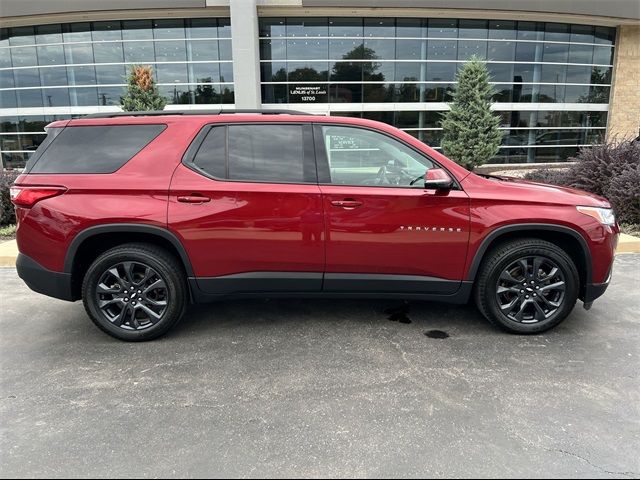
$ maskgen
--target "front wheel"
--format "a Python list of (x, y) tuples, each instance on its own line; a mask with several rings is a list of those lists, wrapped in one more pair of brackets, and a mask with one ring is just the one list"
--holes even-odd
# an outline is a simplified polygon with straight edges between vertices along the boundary
[(118, 339), (129, 341), (142, 341), (154, 339), (164, 334), (177, 323), (183, 315), (187, 302), (187, 293), (185, 277), (181, 265), (169, 252), (154, 245), (146, 244), (125, 244), (109, 250), (98, 257), (89, 268), (83, 281), (82, 292), (84, 306), (91, 319), (101, 330)]
[(505, 243), (488, 254), (481, 267), (475, 290), (475, 300), (481, 312), (490, 322), (511, 333), (528, 334), (540, 333), (555, 327), (567, 317), (574, 307), (578, 296), (579, 286), (579, 276), (575, 265), (571, 259), (564, 251), (554, 244), (539, 239), (522, 239)]

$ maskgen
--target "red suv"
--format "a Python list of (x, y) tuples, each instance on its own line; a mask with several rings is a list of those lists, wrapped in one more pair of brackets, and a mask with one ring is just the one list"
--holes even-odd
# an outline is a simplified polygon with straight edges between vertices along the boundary
[(246, 112), (238, 111), (94, 115), (48, 125), (48, 134), (11, 190), (18, 217), (18, 273), (32, 290), (72, 302), (82, 298), (88, 314), (99, 328), (121, 340), (148, 340), (163, 334), (181, 319), (189, 302), (207, 302), (229, 297), (270, 296), (397, 298), (465, 303), (472, 297), (489, 321), (513, 333), (538, 333), (554, 327), (570, 313), (579, 297), (587, 309), (608, 287), (619, 229), (607, 200), (571, 189), (471, 173), (406, 133), (383, 123), (359, 119), (305, 115), (292, 112)]

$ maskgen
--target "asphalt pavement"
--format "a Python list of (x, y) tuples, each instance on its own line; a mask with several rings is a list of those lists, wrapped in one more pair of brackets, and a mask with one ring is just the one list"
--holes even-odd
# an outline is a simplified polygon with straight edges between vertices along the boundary
[(10, 267), (0, 271), (0, 477), (265, 477), (552, 477), (640, 478), (640, 254), (624, 254), (617, 257), (611, 288), (588, 312), (579, 305), (565, 322), (551, 332), (536, 336), (515, 336), (499, 332), (489, 325), (473, 307), (420, 302), (329, 300), (269, 300), (231, 301), (191, 308), (183, 322), (163, 339), (143, 344), (120, 343), (101, 332), (87, 319), (81, 303), (60, 302), (29, 291)]

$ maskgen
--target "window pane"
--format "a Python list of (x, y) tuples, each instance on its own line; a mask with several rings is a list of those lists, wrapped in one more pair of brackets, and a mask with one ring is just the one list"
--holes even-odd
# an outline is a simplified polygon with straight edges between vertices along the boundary
[[(363, 57), (391, 60), (396, 59), (396, 41), (392, 39), (387, 39), (365, 38), (364, 43), (364, 50)], [(398, 40), (398, 42), (406, 46), (408, 41), (410, 44), (410, 52), (400, 52), (397, 58), (420, 59), (420, 41), (408, 40)]]
[(220, 179), (226, 178), (226, 126), (212, 127), (199, 148), (193, 162), (196, 166), (203, 170), (208, 174)]
[(80, 23), (67, 24), (63, 25), (63, 38), (65, 42), (76, 42), (91, 41), (92, 38), (91, 33), (91, 26), (89, 22), (84, 22)]
[(40, 44), (53, 43), (57, 43), (62, 42), (62, 29), (61, 25), (57, 24), (51, 25), (44, 25), (36, 27), (36, 43)]
[(201, 18), (199, 19), (194, 19), (188, 20), (188, 25), (187, 30), (188, 34), (188, 38), (218, 38), (217, 25), (217, 19)]
[(570, 40), (569, 25), (564, 24), (552, 23), (546, 23), (545, 26), (544, 41), (554, 41), (567, 42)]
[(153, 23), (154, 31), (153, 29), (154, 38), (159, 39), (176, 39), (185, 38), (184, 20), (180, 19), (169, 19), (167, 20), (155, 20)]
[(17, 107), (16, 91), (12, 90), (2, 90), (0, 93), (0, 108), (13, 108)]
[(152, 24), (151, 20), (131, 20), (129, 21), (123, 21), (123, 29), (122, 33), (123, 39), (128, 40), (135, 40), (152, 39), (153, 37)]
[(570, 41), (572, 42), (593, 43), (594, 41), (593, 31), (594, 27), (586, 25), (571, 25), (570, 32), (571, 30)]
[(197, 85), (194, 90), (194, 104), (220, 104), (221, 102), (220, 86), (214, 85)]
[(97, 84), (122, 84), (126, 83), (126, 74), (124, 66), (118, 65), (99, 65), (95, 67), (96, 73), (96, 80)]
[(548, 43), (544, 45), (543, 56), (543, 61), (545, 62), (566, 63), (568, 59), (569, 45), (565, 44), (558, 44)]
[(498, 20), (496, 21), (489, 21), (489, 38), (494, 39), (516, 39), (516, 21)]
[(328, 30), (327, 19), (322, 17), (318, 18), (311, 17), (295, 18), (291, 17), (286, 19), (286, 34), (289, 38), (293, 36), (300, 37), (328, 36)]
[(39, 89), (30, 89), (26, 90), (16, 90), (17, 103), (18, 107), (42, 107), (43, 105), (41, 90)]
[(609, 47), (594, 47), (593, 62), (594, 64), (605, 65), (611, 65), (613, 62), (613, 49)]
[(567, 83), (590, 83), (592, 67), (588, 66), (584, 66), (569, 65), (567, 68), (567, 72), (566, 79)]
[(457, 65), (456, 63), (427, 63), (427, 81), (454, 81)]
[(571, 44), (569, 52), (568, 61), (570, 63), (579, 63), (592, 64), (593, 52), (594, 47), (591, 45)]
[(189, 79), (190, 82), (199, 83), (203, 83), (220, 82), (220, 69), (218, 64), (212, 63), (204, 63), (202, 64), (190, 64), (189, 67), (190, 74)]
[(230, 19), (228, 18), (218, 18), (218, 38), (224, 38), (231, 39), (231, 30)]
[(38, 64), (37, 60), (36, 47), (20, 47), (11, 49), (11, 54), (13, 65), (13, 67), (18, 67), (35, 66)]
[(286, 36), (285, 18), (269, 18), (259, 17), (259, 37), (282, 37)]
[(363, 20), (356, 18), (329, 18), (329, 36), (334, 37), (363, 37)]
[(71, 64), (75, 64), (94, 63), (93, 48), (92, 44), (87, 43), (85, 44), (69, 44), (64, 46), (65, 51), (65, 55), (67, 63)]
[(189, 56), (189, 60), (196, 61), (218, 61), (218, 45), (216, 41), (191, 41), (187, 43), (187, 47)]
[(456, 38), (458, 35), (457, 20), (453, 19), (428, 19), (428, 38)]
[(487, 57), (489, 60), (506, 61), (513, 61), (515, 57), (516, 42), (507, 42), (503, 41), (501, 42), (489, 42), (488, 46), (488, 50)]
[(69, 93), (72, 106), (93, 106), (98, 105), (97, 90), (96, 88), (70, 88)]
[(395, 22), (395, 18), (364, 18), (364, 37), (395, 37), (396, 33)]
[(30, 68), (26, 69), (17, 69), (13, 71), (14, 75), (15, 87), (33, 87), (40, 86), (40, 78), (39, 73), (37, 68)]
[(441, 40), (429, 40), (427, 58), (432, 61), (443, 60), (457, 60), (457, 41)]
[(336, 60), (344, 58), (355, 59), (359, 59), (363, 58), (364, 48), (362, 39), (347, 39), (343, 40), (329, 40), (329, 59)]
[(93, 46), (95, 62), (98, 63), (110, 63), (123, 62), (123, 45), (120, 43), (94, 43)]
[(125, 42), (123, 45), (125, 62), (139, 63), (146, 62), (155, 62), (154, 43), (151, 41), (137, 41), (135, 42)]
[(487, 41), (466, 41), (462, 40), (458, 42), (458, 60), (468, 60), (473, 56), (477, 57), (481, 59), (485, 59), (487, 54)]
[[(367, 130), (350, 127), (323, 126), (323, 132), (332, 183), (346, 185), (390, 186), (409, 187), (412, 181), (424, 175), (426, 170), (433, 167), (432, 162), (417, 153), (403, 144), (381, 134)], [(385, 171), (384, 175), (380, 174), (381, 168)]]
[(397, 37), (427, 38), (427, 29), (426, 27), (428, 21), (419, 19), (412, 18), (398, 18), (396, 21), (396, 33)]
[(460, 19), (459, 22), (459, 38), (484, 39), (488, 36), (487, 24), (487, 20), (478, 20)]
[[(396, 52), (395, 57), (396, 59), (407, 60), (417, 60), (426, 59), (427, 53), (427, 40), (408, 40), (398, 39), (395, 43)], [(387, 51), (388, 58), (393, 58), (391, 51)]]
[(155, 52), (157, 61), (186, 61), (186, 48), (184, 39), (179, 41), (164, 41), (155, 43)]
[(300, 38), (300, 39), (287, 40), (287, 57), (292, 60), (302, 60), (323, 59), (327, 58), (328, 50), (328, 40), (324, 39)]
[(188, 83), (187, 65), (183, 63), (178, 63), (176, 64), (160, 64), (156, 66), (156, 71), (158, 83)]
[(34, 31), (34, 27), (15, 27), (10, 29), (9, 44), (13, 46), (16, 45), (33, 45), (35, 42)]
[(599, 44), (610, 45), (614, 43), (615, 39), (616, 29), (609, 27), (595, 27), (595, 43)]
[(66, 69), (63, 67), (58, 67), (54, 68), (44, 68), (40, 69), (41, 82), (43, 86), (64, 86), (68, 85), (68, 81)]
[(52, 45), (50, 46), (41, 46), (37, 47), (38, 63), (40, 65), (65, 65), (65, 59), (63, 47), (62, 45)]
[(93, 25), (92, 39), (97, 41), (102, 40), (119, 40), (122, 38), (121, 33), (121, 27), (119, 21), (106, 21), (104, 22), (94, 22)]
[(243, 125), (243, 126), (228, 126), (228, 164), (229, 178), (233, 180), (240, 180), (272, 182), (285, 182), (300, 183), (308, 181), (309, 175), (305, 175), (304, 166), (304, 145), (302, 127), (297, 125)]
[(70, 101), (69, 92), (69, 88), (48, 88), (42, 90), (44, 106), (47, 107), (68, 106)]
[(67, 73), (69, 81), (69, 85), (93, 85), (96, 83), (95, 70), (95, 66), (85, 66), (81, 67), (67, 67)]
[(109, 87), (100, 86), (98, 89), (98, 105), (116, 105), (120, 104), (120, 100), (124, 93), (124, 87)]
[(36, 162), (30, 172), (34, 173), (112, 173), (121, 167), (140, 151), (147, 144), (159, 135), (164, 129), (165, 125), (128, 125), (126, 126), (89, 126), (67, 127), (57, 136), (50, 146)]

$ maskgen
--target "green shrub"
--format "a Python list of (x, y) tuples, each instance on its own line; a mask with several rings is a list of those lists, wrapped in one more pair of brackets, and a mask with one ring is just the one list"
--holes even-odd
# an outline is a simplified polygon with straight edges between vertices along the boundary
[(0, 226), (10, 225), (16, 223), (15, 212), (14, 207), (10, 200), (10, 195), (9, 188), (13, 183), (19, 174), (19, 172), (11, 171), (2, 171), (0, 174)]
[(575, 158), (568, 159), (576, 163), (565, 171), (551, 170), (541, 170), (525, 175), (525, 179), (547, 183), (569, 186), (587, 191), (607, 198), (613, 207), (619, 222), (635, 224), (640, 223), (640, 142), (635, 140), (626, 140), (582, 149)]

